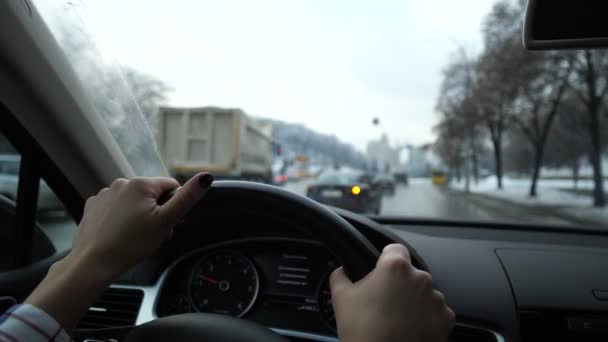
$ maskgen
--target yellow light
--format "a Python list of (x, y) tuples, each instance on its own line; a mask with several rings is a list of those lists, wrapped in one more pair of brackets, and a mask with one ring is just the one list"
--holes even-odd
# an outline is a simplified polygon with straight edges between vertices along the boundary
[(352, 194), (355, 195), (359, 195), (361, 192), (361, 188), (358, 186), (353, 186), (351, 190)]

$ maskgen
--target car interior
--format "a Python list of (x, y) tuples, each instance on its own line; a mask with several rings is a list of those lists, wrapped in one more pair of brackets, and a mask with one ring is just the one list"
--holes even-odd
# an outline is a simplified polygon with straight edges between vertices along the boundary
[[(119, 341), (135, 327), (161, 318), (190, 313), (204, 318), (187, 323), (173, 322), (154, 331), (167, 340), (191, 340), (202, 329), (208, 330), (208, 341), (231, 341), (231, 334), (249, 333), (242, 321), (257, 323), (292, 341), (338, 341), (328, 286), (328, 275), (341, 264), (353, 281), (361, 279), (373, 268), (379, 253), (387, 244), (400, 243), (409, 247), (415, 267), (432, 273), (434, 286), (443, 293), (458, 319), (449, 341), (503, 342), (508, 341), (606, 341), (608, 334), (608, 233), (591, 227), (568, 228), (547, 225), (429, 219), (379, 215), (366, 216), (326, 206), (273, 186), (239, 181), (215, 181), (209, 193), (175, 230), (174, 236), (159, 251), (114, 281), (82, 320), (74, 334), (75, 341)], [(85, 200), (116, 178), (134, 176), (133, 170), (85, 97), (76, 76), (36, 9), (26, 0), (0, 1), (0, 129), (21, 156), (17, 199), (0, 198), (1, 245), (0, 306), (3, 310), (25, 299), (43, 277), (52, 263), (66, 255), (68, 251), (57, 251), (37, 220), (37, 200), (40, 180), (47, 182), (76, 223), (82, 216)], [(608, 46), (605, 33), (588, 45), (575, 24), (571, 26), (567, 41), (535, 35), (535, 29), (526, 29), (525, 46), (536, 49)], [(549, 1), (530, 1), (526, 21), (527, 28), (553, 21), (560, 5), (545, 13), (540, 5)], [(205, 275), (206, 271), (219, 268), (229, 279), (238, 296), (218, 290), (211, 292), (202, 284), (219, 282)], [(201, 314), (210, 308), (231, 318), (227, 321), (216, 321)], [(252, 341), (273, 339), (257, 333), (251, 334)], [(569, 2), (578, 9), (587, 5), (580, 2)]]

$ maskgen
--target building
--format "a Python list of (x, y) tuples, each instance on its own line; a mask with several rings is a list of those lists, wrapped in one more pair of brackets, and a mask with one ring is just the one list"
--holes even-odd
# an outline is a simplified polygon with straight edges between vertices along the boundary
[(409, 145), (407, 148), (407, 159), (403, 163), (404, 170), (412, 177), (428, 177), (433, 169), (441, 168), (440, 160), (433, 151), (430, 144), (424, 144), (426, 145), (416, 146)]
[(385, 134), (378, 140), (373, 140), (368, 143), (367, 148), (367, 155), (372, 164), (374, 169), (385, 172), (392, 172), (398, 169), (399, 163), (399, 150), (390, 146), (387, 135)]

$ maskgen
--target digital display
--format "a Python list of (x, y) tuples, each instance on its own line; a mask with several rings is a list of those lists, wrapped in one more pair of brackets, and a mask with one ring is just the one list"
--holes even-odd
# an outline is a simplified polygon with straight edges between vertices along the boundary
[(262, 301), (269, 307), (283, 307), (288, 306), (299, 311), (310, 311), (319, 312), (317, 300), (320, 283), (327, 277), (329, 272), (336, 267), (335, 263), (327, 253), (320, 253), (316, 249), (314, 254), (309, 251), (295, 249), (287, 251), (272, 251), (259, 253), (254, 259), (258, 267), (264, 285), (260, 294)]

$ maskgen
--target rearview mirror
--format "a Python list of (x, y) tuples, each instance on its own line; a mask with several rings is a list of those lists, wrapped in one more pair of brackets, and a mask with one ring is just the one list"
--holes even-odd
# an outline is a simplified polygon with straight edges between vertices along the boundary
[(574, 0), (528, 0), (525, 17), (523, 35), (524, 33), (524, 46), (530, 50), (540, 50), (598, 48), (608, 48), (608, 20), (606, 16), (606, 2), (595, 0), (586, 1)]

